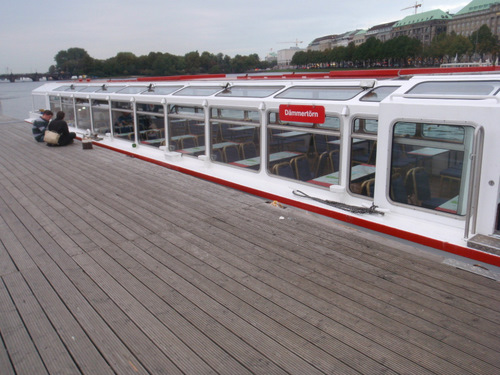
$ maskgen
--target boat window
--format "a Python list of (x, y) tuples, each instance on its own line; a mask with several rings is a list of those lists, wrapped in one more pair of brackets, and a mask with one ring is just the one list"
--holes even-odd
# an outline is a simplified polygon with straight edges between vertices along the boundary
[(400, 87), (398, 86), (380, 86), (371, 90), (366, 94), (361, 97), (360, 101), (373, 102), (380, 102), (392, 93), (397, 89)]
[(373, 197), (376, 183), (375, 174), (377, 146), (377, 140), (378, 120), (366, 118), (355, 118), (353, 125), (351, 139), (349, 185), (349, 189), (352, 193), (370, 197)]
[(180, 152), (188, 156), (198, 156), (205, 153), (205, 115), (202, 107), (190, 106), (170, 105), (168, 108), (168, 150)]
[(258, 87), (254, 86), (230, 86), (219, 93), (215, 96), (230, 97), (251, 97), (260, 98), (267, 97), (275, 93), (283, 88), (285, 86), (262, 86)]
[(178, 90), (184, 86), (153, 86), (152, 88), (147, 90), (147, 91), (142, 92), (141, 95), (168, 95)]
[(210, 108), (210, 156), (213, 161), (232, 165), (250, 170), (258, 170), (260, 166), (260, 115), (257, 110), (253, 110), (226, 108)]
[(100, 86), (87, 86), (85, 87), (84, 87), (80, 90), (78, 91), (81, 92), (94, 92), (100, 89), (102, 87)]
[(65, 112), (65, 120), (68, 124), (70, 126), (74, 127), (76, 126), (75, 121), (75, 112), (74, 107), (73, 98), (63, 97), (61, 97), (61, 110)]
[(337, 117), (330, 116), (325, 118), (325, 122), (321, 124), (316, 124), (316, 127), (340, 131), (340, 119)]
[(76, 127), (81, 130), (91, 130), (90, 109), (90, 104), (88, 99), (75, 99), (76, 109)]
[(163, 105), (159, 104), (139, 103), (137, 103), (136, 106), (137, 106), (137, 110), (138, 112), (155, 113), (163, 113)]
[(111, 105), (113, 129), (113, 136), (120, 139), (130, 141), (135, 141), (135, 132), (133, 110), (133, 104), (129, 102), (112, 101)]
[(451, 141), (462, 142), (464, 141), (465, 133), (463, 128), (457, 128), (456, 126), (452, 126), (435, 124), (422, 124), (422, 136), (425, 138), (431, 139)]
[(109, 102), (106, 100), (92, 100), (91, 104), (92, 106), (92, 112), (93, 133), (104, 135), (111, 132), (109, 109)]
[(465, 215), (468, 184), (470, 176), (470, 155), (472, 146), (474, 129), (472, 127), (444, 124), (431, 124), (400, 122), (394, 125), (391, 156), (390, 198), (395, 202), (437, 211), (459, 215)]
[(462, 81), (458, 82), (448, 81), (435, 81), (433, 82), (425, 82), (417, 84), (406, 93), (409, 94), (426, 94), (431, 95), (435, 94), (440, 95), (456, 95), (483, 96), (496, 94), (500, 88), (500, 81)]
[(210, 114), (211, 113), (210, 117), (219, 121), (226, 121), (233, 122), (235, 121), (244, 122), (242, 125), (252, 122), (257, 124), (260, 123), (260, 115), (258, 111), (254, 110), (242, 110), (238, 109), (218, 108), (211, 108)]
[(131, 102), (125, 102), (117, 101), (113, 101), (112, 104), (112, 108), (115, 109), (122, 109), (131, 110), (133, 109), (132, 104)]
[(130, 86), (116, 91), (117, 94), (137, 94), (147, 90), (148, 88), (148, 86)]
[(363, 91), (362, 87), (344, 87), (340, 86), (334, 87), (316, 87), (294, 86), (276, 95), (275, 98), (298, 99), (330, 100), (342, 101), (351, 99)]
[(35, 94), (32, 95), (33, 109), (35, 110), (39, 110), (41, 114), (46, 108), (46, 99), (45, 95)]
[(301, 181), (318, 186), (327, 187), (339, 183), (339, 173), (341, 141), (340, 127), (335, 126), (341, 122), (336, 116), (327, 115), (324, 123), (329, 125), (322, 128), (306, 123), (289, 123), (280, 121), (279, 114), (271, 111), (268, 115), (268, 130), (267, 137), (268, 151), (267, 170), (270, 175)]
[(50, 110), (54, 113), (56, 114), (57, 112), (62, 110), (61, 107), (61, 101), (60, 97), (51, 95), (49, 98)]
[(224, 89), (220, 86), (188, 86), (174, 93), (173, 95), (178, 96), (209, 96), (214, 94)]
[(124, 88), (126, 86), (108, 86), (104, 84), (95, 92), (100, 93), (113, 93), (120, 90)]
[(170, 105), (168, 108), (168, 113), (173, 116), (178, 115), (192, 115), (196, 117), (197, 118), (204, 118), (204, 111), (202, 107), (194, 106), (186, 106), (174, 105)]
[(69, 89), (70, 89), (70, 85), (65, 85), (63, 86), (58, 87), (54, 89), (52, 90), (54, 91), (65, 91)]
[(141, 144), (157, 147), (162, 146), (166, 144), (165, 137), (165, 126), (163, 105), (147, 103), (136, 103), (138, 130), (139, 130), (138, 139)]

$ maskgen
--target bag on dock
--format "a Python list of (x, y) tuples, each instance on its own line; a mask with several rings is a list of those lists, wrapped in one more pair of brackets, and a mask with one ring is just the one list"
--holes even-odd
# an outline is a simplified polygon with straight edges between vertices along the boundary
[(58, 145), (60, 134), (56, 132), (48, 130), (46, 130), (44, 136), (44, 141), (49, 144)]

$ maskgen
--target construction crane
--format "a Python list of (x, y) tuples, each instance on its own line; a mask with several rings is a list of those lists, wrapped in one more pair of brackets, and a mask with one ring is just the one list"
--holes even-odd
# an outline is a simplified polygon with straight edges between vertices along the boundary
[(415, 14), (417, 14), (417, 9), (423, 5), (421, 4), (420, 4), (417, 2), (415, 2), (415, 5), (401, 9), (401, 11), (413, 8), (415, 9)]
[(297, 48), (299, 44), (302, 43), (303, 43), (303, 41), (299, 41), (297, 38), (295, 41), (287, 42), (278, 42), (278, 43), (283, 44), (287, 43), (285, 44), (295, 43), (295, 45)]

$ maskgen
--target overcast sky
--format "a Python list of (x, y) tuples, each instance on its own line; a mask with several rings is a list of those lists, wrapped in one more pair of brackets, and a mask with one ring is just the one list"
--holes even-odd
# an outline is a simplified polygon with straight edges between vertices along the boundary
[[(381, 23), (396, 21), (414, 13), (414, 8), (401, 10), (416, 4), (415, 0), (238, 0), (47, 0), (12, 0), (3, 2), (0, 29), (0, 73), (21, 73), (46, 72), (50, 66), (55, 64), (54, 57), (59, 51), (74, 47), (85, 49), (92, 58), (107, 59), (114, 56), (119, 52), (131, 52), (137, 56), (146, 55), (150, 52), (166, 52), (176, 55), (184, 55), (190, 51), (207, 52), (214, 54), (222, 53), (231, 57), (256, 53), (263, 59), (270, 52), (295, 46), (297, 40), (299, 47), (304, 48), (315, 38), (332, 34), (338, 34), (357, 29), (366, 29)], [(420, 0), (419, 13), (437, 9), (456, 13), (471, 1), (457, 0)]]

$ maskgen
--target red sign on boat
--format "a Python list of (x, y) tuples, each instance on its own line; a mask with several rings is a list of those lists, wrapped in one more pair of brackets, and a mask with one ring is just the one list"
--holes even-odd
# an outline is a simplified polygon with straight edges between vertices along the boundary
[(321, 106), (295, 105), (280, 105), (279, 110), (280, 121), (304, 122), (309, 123), (325, 123), (325, 108)]

